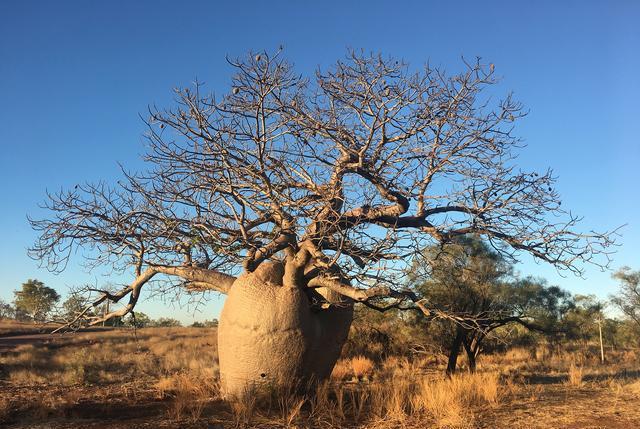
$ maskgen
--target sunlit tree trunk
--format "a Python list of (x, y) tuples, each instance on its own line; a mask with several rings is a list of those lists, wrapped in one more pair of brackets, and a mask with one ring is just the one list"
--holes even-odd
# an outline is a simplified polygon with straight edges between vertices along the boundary
[(219, 358), (222, 390), (226, 397), (240, 397), (262, 387), (273, 387), (303, 390), (328, 377), (339, 357), (351, 325), (353, 308), (352, 303), (328, 291), (314, 291), (322, 294), (327, 301), (333, 304), (320, 308), (312, 307), (308, 290), (295, 284), (283, 284), (282, 265), (265, 263), (254, 272), (240, 276), (231, 288), (221, 314), (218, 331)]

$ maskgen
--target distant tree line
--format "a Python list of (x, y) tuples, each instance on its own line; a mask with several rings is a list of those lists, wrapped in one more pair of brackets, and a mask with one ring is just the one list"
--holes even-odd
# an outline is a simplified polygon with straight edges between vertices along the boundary
[[(45, 286), (43, 282), (36, 279), (30, 279), (21, 285), (20, 289), (14, 291), (14, 300), (12, 304), (0, 299), (0, 319), (11, 319), (20, 321), (37, 323), (52, 322), (66, 323), (85, 310), (89, 304), (82, 294), (72, 291), (61, 304), (61, 297), (55, 289)], [(145, 328), (150, 327), (179, 327), (183, 324), (177, 319), (166, 317), (154, 319), (142, 312), (135, 312), (123, 317), (114, 318), (105, 322), (105, 326), (115, 326)], [(218, 322), (216, 318), (193, 323), (190, 327), (204, 328), (217, 327)], [(100, 315), (108, 310), (99, 306), (88, 311)]]

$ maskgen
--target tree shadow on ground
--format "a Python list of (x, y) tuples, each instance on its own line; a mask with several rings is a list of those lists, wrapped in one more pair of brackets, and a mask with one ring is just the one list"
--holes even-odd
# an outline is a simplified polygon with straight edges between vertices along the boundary
[(208, 424), (221, 418), (226, 421), (233, 420), (232, 414), (227, 403), (221, 400), (214, 400), (204, 401), (202, 406), (195, 414), (189, 407), (176, 412), (176, 403), (174, 398), (155, 399), (147, 397), (130, 400), (126, 398), (106, 398), (102, 401), (83, 400), (70, 404), (62, 404), (52, 407), (37, 403), (15, 409), (0, 419), (0, 426), (5, 423), (9, 427), (40, 427), (44, 424), (48, 427), (99, 427), (147, 427), (150, 422), (152, 427), (179, 427), (183, 428), (198, 427), (203, 427), (203, 422)]

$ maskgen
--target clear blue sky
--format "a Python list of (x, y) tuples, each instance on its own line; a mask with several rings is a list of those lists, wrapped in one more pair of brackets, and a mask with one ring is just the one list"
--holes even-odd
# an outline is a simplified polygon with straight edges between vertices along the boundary
[[(35, 237), (26, 220), (26, 214), (41, 215), (37, 206), (44, 198), (46, 189), (54, 190), (81, 182), (101, 179), (116, 180), (119, 162), (134, 169), (140, 166), (143, 125), (138, 116), (151, 103), (168, 106), (172, 87), (187, 85), (196, 77), (207, 82), (210, 90), (226, 90), (231, 72), (224, 55), (239, 56), (250, 50), (275, 50), (281, 43), (301, 73), (335, 61), (350, 47), (389, 53), (419, 65), (427, 60), (452, 70), (460, 67), (460, 57), (480, 56), (496, 64), (503, 92), (512, 90), (531, 112), (516, 130), (528, 143), (519, 160), (525, 169), (554, 167), (565, 206), (585, 217), (584, 228), (603, 230), (627, 223), (613, 267), (628, 265), (640, 270), (640, 71), (640, 1), (561, 1), (349, 2), (237, 1), (231, 2), (107, 1), (7, 1), (0, 2), (0, 299), (13, 300), (12, 291), (28, 278), (38, 278), (64, 294), (68, 285), (108, 281), (97, 272), (87, 274), (79, 266), (77, 257), (65, 273), (55, 276), (40, 268), (25, 253)], [(524, 259), (519, 268), (523, 274), (541, 275), (575, 293), (594, 293), (604, 298), (616, 288), (609, 274), (588, 268), (585, 279), (558, 276), (554, 269)], [(148, 300), (139, 307), (153, 317), (170, 316), (189, 322), (192, 318), (190, 310)], [(222, 301), (214, 298), (196, 318), (217, 317)]]

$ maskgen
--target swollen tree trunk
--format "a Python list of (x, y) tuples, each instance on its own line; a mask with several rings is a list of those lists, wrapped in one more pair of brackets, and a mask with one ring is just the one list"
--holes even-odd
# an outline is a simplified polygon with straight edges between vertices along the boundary
[(353, 303), (340, 296), (327, 290), (317, 289), (312, 293), (320, 293), (332, 305), (312, 306), (313, 297), (301, 286), (282, 281), (284, 273), (282, 265), (275, 263), (263, 263), (254, 272), (244, 274), (237, 279), (229, 291), (220, 318), (218, 330), (218, 343), (222, 394), (228, 397), (240, 397), (260, 387), (290, 387), (302, 389), (329, 376), (347, 338), (353, 315)]

